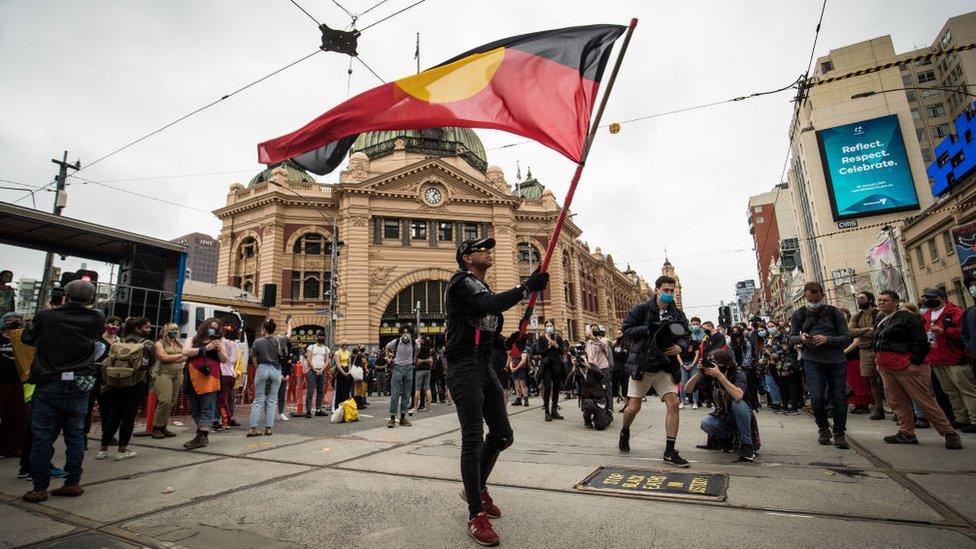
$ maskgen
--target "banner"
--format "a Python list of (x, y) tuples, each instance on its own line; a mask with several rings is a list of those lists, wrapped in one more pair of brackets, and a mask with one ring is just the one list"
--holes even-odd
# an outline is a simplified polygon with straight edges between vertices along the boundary
[(835, 221), (894, 212), (919, 209), (919, 203), (897, 115), (890, 115), (817, 131), (817, 137)]
[(900, 262), (896, 245), (890, 234), (886, 231), (881, 231), (876, 244), (868, 250), (867, 261), (870, 270), (873, 283), (878, 292), (888, 290), (894, 291), (904, 300), (909, 299), (906, 283), (900, 268)]
[(968, 277), (976, 276), (976, 221), (962, 226), (954, 228), (952, 232), (956, 252), (960, 265), (964, 280)]

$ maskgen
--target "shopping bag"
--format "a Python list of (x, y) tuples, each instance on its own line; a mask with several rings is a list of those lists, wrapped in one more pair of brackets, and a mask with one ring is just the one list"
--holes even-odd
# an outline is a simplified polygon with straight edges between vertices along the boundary
[(343, 416), (344, 422), (351, 422), (358, 421), (359, 417), (358, 408), (354, 399), (349, 399), (341, 403), (341, 410), (343, 410)]

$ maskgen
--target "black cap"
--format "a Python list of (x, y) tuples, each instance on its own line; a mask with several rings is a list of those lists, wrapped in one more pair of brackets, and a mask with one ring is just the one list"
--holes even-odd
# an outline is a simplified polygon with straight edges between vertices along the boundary
[(480, 249), (493, 249), (496, 244), (495, 240), (492, 238), (484, 238), (482, 239), (473, 239), (465, 240), (458, 248), (456, 254), (456, 260), (459, 266), (464, 270), (465, 266), (462, 257)]
[(945, 290), (941, 288), (935, 287), (937, 288), (924, 288), (922, 295), (924, 297), (939, 297), (944, 299), (947, 298), (947, 294)]

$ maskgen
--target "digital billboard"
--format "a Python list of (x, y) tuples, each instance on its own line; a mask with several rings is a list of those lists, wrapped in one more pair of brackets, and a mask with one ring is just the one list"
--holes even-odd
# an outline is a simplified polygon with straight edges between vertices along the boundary
[(896, 114), (817, 131), (817, 137), (825, 172), (834, 219), (839, 220), (877, 215), (894, 212), (918, 209), (919, 203), (898, 120)]

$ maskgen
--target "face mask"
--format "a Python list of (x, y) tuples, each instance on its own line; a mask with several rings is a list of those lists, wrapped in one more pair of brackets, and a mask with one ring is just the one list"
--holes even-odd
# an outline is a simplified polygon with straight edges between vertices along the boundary
[(822, 301), (818, 302), (807, 302), (805, 306), (806, 306), (807, 309), (815, 311), (820, 309), (823, 305)]
[(972, 297), (976, 298), (976, 286), (970, 286), (968, 290)]
[(772, 336), (776, 336), (779, 332), (779, 330), (777, 328), (773, 327), (768, 329), (768, 334)]
[(548, 326), (545, 328), (545, 332), (548, 334), (553, 334), (555, 331), (554, 327), (550, 326)]
[(207, 331), (207, 335), (211, 337), (212, 337), (216, 336), (217, 332), (218, 331), (214, 328), (209, 328)]
[(318, 338), (317, 341), (319, 344), (323, 344), (325, 342), (325, 338)]
[(918, 313), (920, 315), (924, 315), (929, 309), (925, 307), (920, 307)]
[(405, 334), (401, 336), (401, 339), (403, 343), (409, 342), (410, 338), (410, 336)]
[(177, 332), (173, 331), (166, 332), (168, 337), (174, 339), (178, 336)]
[(702, 332), (702, 329), (700, 325), (692, 325), (691, 328), (692, 332), (698, 333)]
[(704, 333), (710, 335), (712, 332), (712, 330), (708, 328), (704, 328)]
[(765, 338), (768, 334), (769, 333), (765, 330), (759, 330), (758, 333), (759, 337)]
[(118, 326), (110, 325), (109, 325), (105, 327), (105, 332), (112, 335), (116, 334), (118, 332), (119, 328)]
[(662, 293), (660, 296), (661, 301), (667, 304), (674, 302), (674, 298), (673, 294), (667, 293)]

